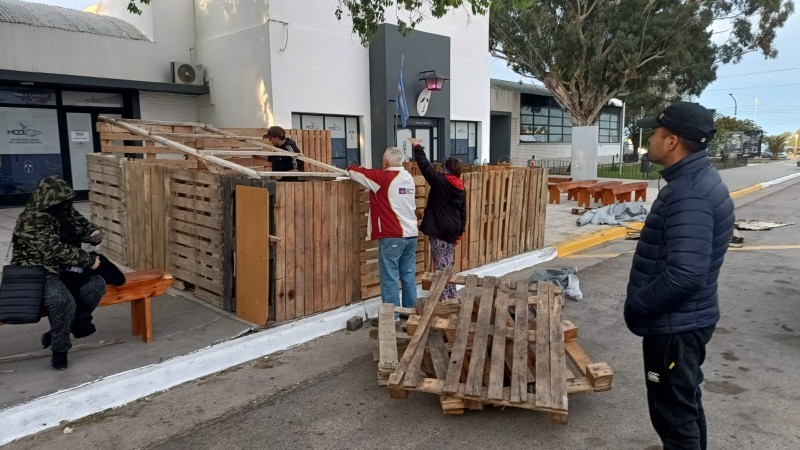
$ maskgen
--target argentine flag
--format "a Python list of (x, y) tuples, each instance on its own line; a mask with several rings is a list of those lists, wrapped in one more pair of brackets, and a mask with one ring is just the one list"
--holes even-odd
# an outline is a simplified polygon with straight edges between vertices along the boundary
[(407, 120), (409, 117), (409, 112), (405, 94), (404, 90), (403, 77), (403, 62), (401, 62), (401, 67), (398, 82), (398, 86), (397, 99), (396, 103), (397, 113), (400, 118), (402, 127), (406, 128)]

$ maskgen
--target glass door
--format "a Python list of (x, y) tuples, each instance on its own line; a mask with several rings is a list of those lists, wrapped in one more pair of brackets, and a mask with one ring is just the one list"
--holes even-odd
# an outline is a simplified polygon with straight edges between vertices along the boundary
[(69, 145), (69, 155), (71, 179), (73, 189), (77, 191), (88, 190), (87, 161), (86, 154), (95, 152), (94, 146), (93, 119), (91, 113), (67, 113), (67, 133)]
[(403, 153), (409, 161), (413, 160), (411, 145), (408, 139), (412, 137), (419, 139), (425, 150), (426, 155), (429, 160), (433, 161), (432, 156), (437, 146), (436, 143), (435, 128), (429, 127), (409, 127), (402, 129), (398, 129), (396, 137), (397, 139), (397, 146)]

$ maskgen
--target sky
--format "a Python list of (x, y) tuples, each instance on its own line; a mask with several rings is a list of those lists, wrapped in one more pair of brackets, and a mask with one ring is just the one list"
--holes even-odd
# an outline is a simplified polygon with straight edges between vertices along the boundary
[[(718, 68), (716, 81), (710, 85), (706, 89), (695, 101), (726, 115), (753, 120), (768, 134), (778, 134), (785, 131), (795, 132), (800, 129), (800, 44), (800, 12), (796, 11), (789, 19), (783, 28), (778, 30), (776, 44), (778, 55), (776, 59), (766, 59), (758, 53), (747, 54), (740, 63), (723, 65)], [(507, 68), (504, 62), (490, 57), (491, 78), (515, 81), (519, 81), (520, 76)], [(37, 0), (37, 2), (77, 9), (83, 9), (96, 3), (96, 0)], [(756, 108), (756, 97), (759, 103)]]

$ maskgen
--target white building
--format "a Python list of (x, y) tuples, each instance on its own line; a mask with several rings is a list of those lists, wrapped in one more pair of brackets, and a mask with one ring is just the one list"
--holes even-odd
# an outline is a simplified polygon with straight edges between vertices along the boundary
[[(336, 20), (334, 0), (261, 0), (242, 2), (219, 0), (182, 0), (154, 1), (138, 16), (126, 12), (127, 0), (102, 0), (96, 14), (13, 0), (0, 0), (0, 123), (6, 126), (8, 138), (0, 139), (0, 206), (23, 202), (38, 179), (50, 174), (62, 174), (85, 196), (85, 153), (100, 151), (94, 125), (98, 114), (147, 119), (206, 122), (222, 127), (261, 127), (276, 126), (332, 130), (334, 162), (341, 167), (355, 160), (366, 166), (378, 165), (384, 148), (411, 135), (422, 138), (435, 160), (452, 154), (468, 161), (489, 157), (489, 68), (485, 50), (488, 40), (488, 18), (471, 16), (461, 8), (438, 20), (426, 20), (409, 37), (402, 38), (393, 25), (383, 25), (369, 49), (361, 45), (348, 20)], [(425, 116), (416, 111), (417, 98), (424, 86), (419, 73), (430, 70), (450, 78), (441, 91), (433, 92)], [(404, 87), (410, 115), (406, 127), (397, 124), (395, 99), (402, 60)], [(176, 77), (171, 62), (187, 63), (196, 76)]]
[[(557, 103), (550, 92), (544, 87), (529, 84), (491, 79), (491, 162), (496, 163), (498, 159), (509, 160), (515, 165), (528, 165), (528, 161), (557, 158), (567, 159), (571, 158), (572, 136), (572, 127), (569, 115)], [(609, 159), (613, 156), (619, 157), (621, 128), (620, 117), (622, 107), (605, 106), (598, 121), (598, 157)]]

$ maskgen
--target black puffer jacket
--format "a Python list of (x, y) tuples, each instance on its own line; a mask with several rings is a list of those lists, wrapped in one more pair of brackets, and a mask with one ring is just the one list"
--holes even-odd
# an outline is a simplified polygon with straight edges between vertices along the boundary
[(701, 151), (687, 157), (660, 173), (669, 184), (660, 191), (645, 222), (633, 260), (624, 312), (626, 324), (633, 333), (642, 336), (661, 335), (688, 332), (715, 325), (720, 317), (717, 289), (717, 281), (732, 233), (734, 221), (734, 206), (727, 187), (711, 164), (706, 151)]
[(446, 175), (437, 171), (432, 167), (425, 154), (422, 146), (418, 145), (413, 148), (414, 158), (427, 182), (430, 186), (430, 191), (420, 229), (426, 235), (451, 243), (455, 243), (465, 230), (466, 220), (466, 195), (462, 179), (453, 175)]

